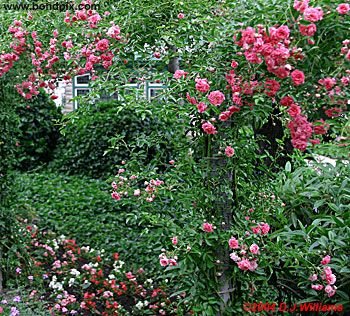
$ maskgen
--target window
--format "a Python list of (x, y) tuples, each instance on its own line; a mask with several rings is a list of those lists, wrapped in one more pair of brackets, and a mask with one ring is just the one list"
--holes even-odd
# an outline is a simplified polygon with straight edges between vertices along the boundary
[[(89, 85), (90, 75), (88, 74), (84, 75), (74, 77), (73, 86), (73, 98), (79, 96), (83, 96), (89, 93), (90, 91)], [(79, 107), (78, 100), (75, 100), (73, 106), (74, 109), (77, 109)]]
[[(137, 83), (133, 83), (127, 84), (119, 89), (120, 90), (111, 94), (106, 92), (101, 94), (101, 100), (107, 101), (108, 100), (124, 100), (125, 96), (134, 94), (136, 98), (140, 98), (144, 97), (150, 101), (154, 99), (165, 100), (163, 93), (166, 88), (165, 84), (159, 83), (154, 83), (146, 82), (143, 84)], [(89, 88), (90, 74), (83, 75), (74, 77), (73, 84), (73, 97), (83, 96), (89, 93), (91, 89)], [(78, 100), (74, 100), (73, 109), (77, 109), (79, 105)]]
[(145, 94), (146, 98), (150, 101), (154, 99), (164, 99), (163, 92), (164, 94), (164, 89), (166, 89), (166, 86), (161, 83), (149, 83), (147, 82), (145, 86)]

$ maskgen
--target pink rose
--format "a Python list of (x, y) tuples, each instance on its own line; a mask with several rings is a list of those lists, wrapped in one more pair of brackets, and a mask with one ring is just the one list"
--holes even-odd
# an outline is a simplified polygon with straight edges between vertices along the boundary
[(174, 259), (169, 259), (169, 261), (168, 261), (170, 266), (177, 266), (177, 261)]
[(231, 63), (231, 67), (233, 68), (237, 68), (238, 66), (238, 62), (237, 62), (234, 60), (232, 60)]
[(269, 224), (265, 223), (260, 223), (259, 226), (261, 230), (261, 234), (265, 235), (268, 234), (268, 233), (270, 229), (270, 228)]
[(98, 42), (96, 45), (96, 49), (100, 51), (106, 51), (109, 47), (109, 40), (105, 39), (103, 39), (99, 41)]
[(177, 17), (179, 18), (177, 19), (183, 19), (185, 17), (184, 13), (179, 13)]
[(300, 24), (299, 26), (299, 30), (301, 34), (301, 35), (306, 36), (310, 36), (310, 37), (314, 35), (317, 29), (316, 25), (313, 22), (312, 24), (306, 25)]
[(162, 55), (158, 52), (154, 52), (153, 55), (155, 58), (159, 59), (161, 56)]
[(308, 7), (309, 0), (305, 0), (301, 1), (295, 0), (294, 3), (293, 8), (301, 13), (303, 13)]
[(195, 86), (196, 90), (200, 92), (205, 93), (208, 91), (209, 91), (210, 87), (209, 83), (208, 83), (207, 79), (202, 79), (199, 78), (195, 79), (196, 84)]
[(292, 105), (293, 103), (294, 105), (294, 99), (290, 96), (285, 96), (280, 100), (280, 104), (283, 106), (287, 106), (288, 107)]
[(113, 25), (108, 29), (107, 34), (107, 35), (111, 37), (112, 38), (119, 40), (120, 38), (120, 29), (118, 25)]
[(111, 195), (113, 199), (118, 201), (119, 200), (121, 199), (120, 194), (119, 196), (118, 192), (113, 192)]
[(330, 264), (328, 263), (331, 261), (331, 257), (328, 255), (326, 256), (321, 260), (321, 264), (324, 265)]
[(323, 285), (319, 284), (315, 285), (311, 285), (311, 288), (317, 291), (321, 291), (323, 289)]
[(333, 274), (330, 274), (326, 275), (326, 280), (328, 284), (333, 285), (336, 281), (336, 276)]
[(238, 268), (244, 271), (246, 271), (250, 269), (251, 265), (250, 261), (248, 259), (244, 259), (238, 262), (237, 263)]
[(211, 104), (215, 106), (218, 106), (222, 104), (225, 99), (225, 97), (223, 93), (217, 90), (216, 91), (212, 91), (208, 96), (208, 99)]
[(237, 239), (233, 237), (231, 237), (228, 242), (229, 243), (229, 247), (232, 249), (237, 249), (239, 248), (239, 244)]
[(288, 38), (290, 33), (290, 31), (288, 27), (289, 26), (283, 25), (281, 26), (280, 27), (276, 29), (275, 35), (278, 39), (283, 40)]
[(256, 261), (254, 260), (249, 262), (250, 263), (249, 270), (251, 271), (255, 271), (257, 269), (258, 265)]
[(217, 132), (216, 128), (209, 122), (206, 122), (202, 124), (202, 128), (205, 133), (208, 134), (216, 134)]
[(171, 238), (172, 242), (173, 245), (177, 245), (178, 244), (178, 240), (176, 236), (175, 236)]
[(317, 280), (318, 278), (317, 274), (314, 274), (310, 276), (309, 278), (310, 282), (311, 280), (312, 282)]
[(334, 287), (330, 285), (327, 285), (325, 288), (325, 292), (327, 293), (328, 297), (331, 297), (335, 295), (336, 291)]
[(160, 261), (160, 265), (164, 267), (168, 265), (169, 263), (169, 259), (165, 258), (167, 257), (162, 257), (161, 259), (160, 257), (159, 263)]
[(306, 9), (305, 10), (303, 14), (304, 19), (311, 22), (316, 22), (323, 19), (323, 12), (321, 8), (317, 7), (317, 8), (310, 7)]
[(256, 244), (252, 244), (249, 249), (251, 250), (249, 251), (253, 254), (258, 254), (259, 252), (259, 246)]
[(350, 12), (350, 5), (346, 3), (341, 3), (343, 4), (339, 4), (336, 10), (337, 10), (338, 13), (343, 15), (347, 13), (349, 10)]
[(291, 73), (291, 77), (294, 84), (295, 85), (297, 86), (303, 84), (305, 80), (305, 76), (303, 72), (299, 70), (295, 70)]
[(301, 109), (298, 105), (294, 104), (293, 104), (289, 107), (288, 112), (291, 117), (295, 117), (299, 115), (300, 115), (301, 111)]
[(241, 260), (241, 258), (235, 253), (231, 253), (230, 256), (231, 259), (236, 262)]
[(222, 121), (226, 121), (230, 118), (231, 114), (231, 112), (229, 111), (226, 111), (222, 112), (219, 116), (219, 120)]
[(201, 103), (197, 104), (197, 109), (199, 113), (202, 113), (206, 111), (207, 107), (207, 105), (203, 102), (199, 102)]
[(202, 227), (203, 231), (206, 231), (204, 232), (210, 233), (214, 231), (213, 226), (212, 224), (206, 222), (204, 223), (203, 223)]
[(186, 72), (182, 70), (176, 70), (173, 76), (174, 79), (177, 79), (186, 78), (186, 77), (188, 73), (189, 72)]
[(234, 149), (230, 146), (227, 146), (225, 149), (225, 155), (228, 157), (232, 157), (235, 153)]

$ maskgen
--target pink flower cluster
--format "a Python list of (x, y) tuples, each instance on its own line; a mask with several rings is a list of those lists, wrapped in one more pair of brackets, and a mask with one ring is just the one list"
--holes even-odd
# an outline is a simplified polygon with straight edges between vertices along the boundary
[(131, 187), (133, 186), (132, 181), (138, 179), (138, 176), (132, 175), (128, 178), (120, 174), (125, 173), (125, 169), (121, 168), (118, 172), (117, 180), (112, 182), (111, 187), (112, 185), (113, 191), (111, 194), (112, 199), (118, 201), (125, 197), (129, 196), (129, 193), (136, 197), (145, 196), (145, 200), (148, 202), (153, 202), (156, 197), (156, 194), (159, 187), (164, 184), (164, 181), (157, 179), (153, 179), (144, 182), (145, 188), (142, 192), (139, 188), (136, 189)]
[[(331, 257), (327, 254), (320, 262), (324, 267), (320, 277), (321, 280), (325, 281), (326, 284), (319, 284), (321, 283), (311, 285), (311, 288), (317, 291), (322, 291), (324, 288), (324, 290), (328, 297), (331, 297), (335, 295), (337, 288), (334, 284), (335, 284), (336, 280), (336, 276), (333, 274), (332, 269), (328, 266), (327, 266), (330, 262), (331, 261)], [(318, 280), (318, 274), (314, 274), (309, 277), (310, 281), (314, 282)]]
[[(290, 40), (289, 38), (290, 34), (290, 29), (285, 25), (277, 27), (271, 27), (268, 34), (262, 26), (258, 26), (258, 30), (251, 27), (248, 27), (241, 31), (241, 38), (236, 44), (241, 47), (244, 52), (244, 55), (247, 61), (254, 64), (260, 64), (265, 62), (268, 71), (273, 74), (282, 79), (290, 76), (291, 67), (287, 60), (292, 57), (295, 59), (301, 58), (299, 52), (296, 48), (291, 49), (289, 48)], [(277, 91), (277, 85), (273, 90)]]
[[(255, 271), (258, 267), (258, 261), (260, 253), (260, 247), (256, 243), (252, 243), (249, 247), (244, 243), (240, 243), (236, 238), (232, 236), (228, 241), (229, 248), (236, 250), (230, 254), (230, 258), (237, 264), (238, 268), (244, 271)], [(251, 227), (253, 234), (258, 235), (267, 235), (270, 230), (270, 226), (264, 222), (260, 222), (255, 226)], [(246, 237), (250, 236), (250, 232), (246, 232)], [(249, 213), (254, 212), (250, 208)], [(245, 218), (249, 221), (249, 216)]]
[(266, 235), (269, 233), (270, 229), (270, 225), (264, 222), (261, 222), (256, 226), (251, 227), (253, 234)]
[(287, 126), (290, 130), (291, 135), (292, 139), (292, 146), (300, 150), (304, 151), (307, 147), (308, 142), (312, 135), (313, 131), (312, 124), (308, 122), (306, 117), (301, 114), (301, 109), (299, 105), (297, 105), (292, 97), (287, 95), (280, 100), (280, 104), (287, 107), (288, 109), (287, 111), (291, 118), (291, 120)]
[(159, 255), (159, 261), (160, 265), (164, 267), (169, 266), (177, 266), (177, 261), (176, 257), (172, 258), (169, 258), (163, 253)]
[(229, 245), (231, 249), (242, 249), (238, 252), (234, 252), (230, 254), (230, 258), (237, 264), (238, 268), (244, 271), (254, 271), (256, 270), (258, 266), (257, 262), (258, 258), (259, 253), (260, 254), (258, 245), (254, 243), (249, 247), (249, 251), (248, 252), (248, 247), (244, 244), (240, 246), (237, 240), (233, 237), (231, 237), (229, 241)]
[(0, 77), (9, 71), (13, 66), (15, 61), (19, 60), (20, 55), (25, 51), (27, 47), (26, 36), (28, 33), (22, 26), (22, 21), (14, 20), (13, 24), (9, 27), (8, 31), (12, 34), (12, 42), (10, 43), (10, 47), (13, 51), (9, 53), (4, 53), (0, 54)]

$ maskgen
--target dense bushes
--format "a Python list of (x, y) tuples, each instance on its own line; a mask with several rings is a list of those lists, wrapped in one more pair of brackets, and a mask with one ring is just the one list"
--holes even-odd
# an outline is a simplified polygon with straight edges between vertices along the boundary
[(59, 126), (62, 116), (61, 109), (57, 107), (53, 101), (46, 95), (43, 90), (36, 98), (29, 100), (22, 100), (15, 108), (20, 120), (19, 127), (20, 134), (18, 136), (18, 158), (19, 168), (23, 170), (27, 170), (48, 162), (52, 159), (54, 148), (55, 150), (59, 135)]
[(167, 162), (173, 153), (176, 141), (174, 135), (179, 135), (175, 124), (176, 120), (173, 116), (168, 118), (164, 113), (166, 105), (135, 100), (131, 102), (121, 102), (117, 101), (101, 102), (89, 108), (83, 107), (71, 114), (63, 131), (64, 135), (60, 142), (53, 167), (69, 174), (82, 174), (96, 178), (110, 176), (116, 172), (116, 164), (128, 159), (132, 153), (136, 154), (140, 163), (145, 165), (155, 158)]

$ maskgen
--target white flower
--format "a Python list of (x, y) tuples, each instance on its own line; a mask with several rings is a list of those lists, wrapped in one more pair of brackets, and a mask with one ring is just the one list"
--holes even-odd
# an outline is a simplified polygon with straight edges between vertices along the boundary
[(69, 288), (70, 287), (74, 284), (75, 280), (74, 278), (70, 278), (68, 284)]
[(142, 308), (144, 305), (140, 300), (135, 306), (136, 308), (141, 309), (142, 309)]
[(76, 269), (71, 269), (70, 274), (71, 274), (75, 276), (79, 276), (80, 274), (80, 272)]
[(113, 274), (109, 274), (108, 277), (110, 279), (115, 279), (115, 276)]
[(146, 280), (145, 284), (146, 282), (152, 284), (153, 282), (153, 280), (151, 279), (146, 279)]
[(144, 306), (148, 306), (149, 304), (149, 303), (146, 299), (144, 302)]

